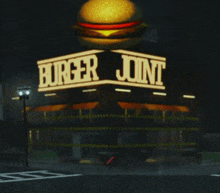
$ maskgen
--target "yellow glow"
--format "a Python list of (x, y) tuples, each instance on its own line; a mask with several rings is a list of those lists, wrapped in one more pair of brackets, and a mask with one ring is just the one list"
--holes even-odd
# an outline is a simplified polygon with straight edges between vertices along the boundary
[(60, 90), (64, 89), (75, 88), (89, 86), (104, 85), (109, 84), (113, 85), (130, 86), (134, 87), (147, 88), (156, 89), (165, 90), (165, 86), (150, 85), (146, 84), (134, 83), (125, 82), (112, 80), (101, 80), (99, 81), (88, 82), (82, 83), (76, 83), (68, 85), (57, 86), (41, 88), (38, 88), (38, 91), (41, 92), (47, 91)]
[(84, 164), (92, 164), (91, 160), (80, 160), (79, 163)]
[(29, 130), (29, 137), (31, 141), (32, 139), (32, 132), (33, 131)]
[[(53, 63), (49, 63), (38, 65), (39, 71), (39, 87), (44, 87), (60, 85), (65, 84), (72, 84), (82, 82), (95, 81), (99, 80), (96, 69), (98, 66), (98, 58), (94, 55), (87, 55), (83, 57), (71, 58), (68, 60), (63, 60), (57, 61)], [(54, 76), (53, 74), (54, 79), (52, 82), (52, 76), (51, 78), (52, 72), (52, 65), (54, 68)], [(71, 63), (73, 63), (75, 68), (77, 68), (75, 70), (71, 70)], [(81, 61), (83, 61), (86, 66), (87, 67), (82, 67), (81, 65)], [(74, 74), (74, 79), (71, 79), (71, 74)], [(83, 74), (80, 72), (86, 72), (86, 74), (81, 75)], [(91, 67), (91, 65), (92, 60), (93, 61), (93, 65)]]
[[(133, 52), (126, 51), (122, 50), (112, 50), (112, 52), (124, 53), (129, 55), (122, 55), (123, 61), (123, 69), (122, 74), (120, 69), (116, 69), (116, 77), (118, 81), (112, 80), (106, 80), (98, 81), (99, 77), (97, 73), (98, 59), (96, 55), (91, 55), (94, 51), (90, 51), (69, 55), (38, 61), (39, 75), (39, 80), (38, 91), (48, 91), (87, 86), (99, 85), (108, 84), (139, 87), (145, 88), (162, 89), (164, 90), (165, 88), (162, 81), (162, 69), (165, 69), (165, 61), (156, 61), (159, 60), (165, 60), (165, 58), (144, 54)], [(135, 72), (134, 77), (130, 77), (130, 61), (133, 60), (135, 64)], [(147, 57), (154, 58), (150, 60), (152, 67), (150, 67)], [(72, 70), (70, 68), (72, 62), (76, 69)], [(81, 66), (81, 60), (85, 64), (85, 68)], [(164, 95), (167, 93), (152, 93), (159, 95)], [(49, 94), (45, 94), (45, 96), (51, 96), (55, 94), (51, 93)], [(54, 69), (53, 77), (51, 77), (52, 73), (52, 65)], [(74, 74), (74, 79), (71, 78), (71, 74)], [(100, 51), (95, 50), (95, 52), (103, 52), (102, 50)], [(84, 57), (75, 57), (82, 55)], [(155, 74), (157, 68), (157, 76)], [(82, 72), (86, 72), (82, 76)], [(148, 75), (148, 82), (146, 75)], [(140, 58), (136, 57), (140, 55)], [(91, 66), (92, 60), (93, 64)], [(143, 71), (138, 70), (142, 69)], [(135, 56), (128, 56), (133, 55)]]
[(193, 95), (183, 95), (184, 98), (188, 98), (195, 99), (195, 96)]
[(49, 96), (55, 96), (57, 94), (55, 93), (51, 93), (43, 95), (46, 97)]
[(82, 92), (93, 92), (97, 90), (95, 89), (89, 89), (85, 90), (82, 90)]
[(12, 100), (19, 100), (21, 98), (17, 97), (12, 97)]
[(150, 159), (146, 159), (146, 162), (151, 162), (149, 163), (158, 162), (158, 160), (149, 158)]
[(122, 92), (131, 92), (131, 90), (129, 89), (122, 89), (116, 88), (115, 91)]
[(100, 33), (107, 37), (112, 34), (119, 31), (120, 30), (93, 30)]
[[(149, 84), (154, 85), (154, 84), (162, 86), (163, 85), (162, 78), (161, 73), (162, 75), (162, 69), (165, 69), (165, 62), (154, 60), (150, 60), (150, 63), (153, 65), (150, 67), (148, 58), (139, 58), (127, 55), (122, 55), (121, 57), (123, 60), (123, 73), (121, 73), (121, 70), (117, 69), (116, 72), (116, 76), (119, 81), (123, 81), (134, 82), (145, 84)], [(133, 60), (134, 62), (134, 75), (132, 78), (130, 75), (131, 70), (130, 66), (130, 62)], [(157, 82), (156, 79), (156, 68), (157, 70)], [(147, 77), (148, 75), (148, 79), (147, 81)], [(122, 76), (120, 75), (123, 74)]]
[[(30, 107), (26, 107), (25, 110), (27, 111), (28, 111), (32, 108)], [(21, 111), (23, 114), (24, 110)]]
[(154, 92), (152, 93), (155, 95), (166, 96), (167, 94), (166, 93)]
[(116, 23), (127, 22), (135, 13), (135, 7), (133, 3), (127, 0), (90, 0), (84, 4), (81, 8), (80, 12), (80, 16), (84, 21), (92, 23)]

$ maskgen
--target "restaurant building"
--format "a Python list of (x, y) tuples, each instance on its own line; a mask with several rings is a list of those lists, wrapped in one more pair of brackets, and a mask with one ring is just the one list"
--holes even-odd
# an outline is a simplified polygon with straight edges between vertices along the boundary
[[(197, 133), (199, 132), (198, 123), (198, 106), (195, 95), (184, 94), (184, 92), (174, 88), (170, 89), (165, 88), (170, 84), (171, 79), (165, 78), (171, 74), (166, 72), (166, 58), (131, 51), (123, 50), (101, 51), (103, 50), (90, 50), (70, 55), (39, 61), (37, 63), (39, 70), (39, 84), (38, 88), (40, 100), (44, 104), (34, 107), (27, 107), (28, 121), (31, 126), (30, 133), (31, 141), (36, 145), (60, 149), (60, 151), (74, 159), (105, 157), (108, 159), (112, 154), (124, 151), (135, 157), (148, 158), (155, 149), (169, 149), (176, 152), (187, 150), (196, 150), (198, 138)], [(66, 69), (70, 72), (67, 66), (62, 68), (57, 65), (64, 63), (62, 58), (64, 58), (67, 65), (70, 58), (77, 61), (79, 57), (82, 65), (80, 69), (76, 69), (80, 71), (78, 82), (73, 79), (71, 84), (65, 78), (67, 73)], [(129, 69), (126, 62), (129, 62), (130, 69), (135, 69), (125, 75), (127, 69)], [(104, 68), (102, 69), (103, 64), (109, 66), (108, 71)], [(57, 74), (53, 73), (49, 74), (57, 68)], [(142, 69), (140, 66), (139, 57), (142, 62)], [(90, 68), (90, 78), (87, 74)], [(90, 60), (90, 65), (85, 62)], [(62, 78), (62, 84), (58, 84)], [(145, 72), (140, 72), (140, 68)], [(86, 78), (91, 80), (84, 81)], [(139, 64), (138, 68), (134, 66)]]
[[(142, 159), (147, 159), (155, 149), (169, 149), (176, 152), (186, 150), (197, 150), (198, 132), (198, 102), (194, 93), (186, 87), (177, 84), (185, 81), (184, 76), (185, 71), (170, 68), (165, 56), (141, 52), (137, 49), (147, 25), (141, 22), (141, 14), (134, 4), (126, 0), (110, 1), (116, 3), (111, 3), (107, 0), (100, 1), (96, 0), (90, 0), (82, 6), (79, 12), (77, 24), (73, 27), (82, 45), (86, 47), (85, 51), (37, 61), (38, 73), (39, 80), (35, 105), (31, 104), (26, 107), (28, 121), (30, 145), (30, 149), (51, 149), (57, 152), (61, 157), (66, 156), (72, 159), (93, 158), (99, 158), (106, 161), (114, 154), (124, 154)], [(129, 12), (123, 13), (129, 6)], [(104, 11), (108, 7), (111, 12)], [(173, 77), (182, 77), (177, 80)], [(97, 9), (103, 11), (97, 12)], [(116, 12), (113, 15), (112, 10)]]

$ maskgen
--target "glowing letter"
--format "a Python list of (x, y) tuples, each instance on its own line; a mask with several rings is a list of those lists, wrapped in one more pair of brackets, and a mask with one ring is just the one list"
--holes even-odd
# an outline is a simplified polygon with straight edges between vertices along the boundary
[(125, 81), (128, 76), (129, 72), (130, 73), (128, 69), (128, 61), (129, 63), (128, 56), (126, 55), (122, 55), (123, 63), (123, 76), (120, 76), (120, 71), (118, 68), (116, 71), (116, 76), (119, 81)]
[(155, 60), (152, 60), (150, 61), (152, 65), (150, 70), (149, 62), (148, 61), (144, 64), (144, 68), (145, 72), (144, 74), (145, 76), (147, 72), (149, 82), (151, 83), (149, 84), (155, 84), (155, 70), (157, 65), (158, 64), (153, 61)]
[[(98, 60), (96, 56), (95, 55), (91, 55), (91, 56), (84, 57), (84, 59), (83, 60), (86, 65), (86, 74), (83, 75), (83, 81), (99, 80), (99, 78), (97, 74), (96, 70), (98, 66)], [(93, 66), (91, 66), (91, 60), (93, 60)], [(91, 79), (91, 75), (92, 73), (92, 77)]]
[(137, 82), (139, 83), (143, 83), (147, 84), (148, 82), (146, 79), (146, 74), (144, 66), (148, 64), (149, 66), (148, 61), (147, 59), (139, 58), (138, 59), (138, 78)]
[[(127, 73), (128, 77), (127, 75), (127, 80), (130, 82), (136, 82), (138, 79), (138, 60), (137, 58), (132, 56), (128, 56), (129, 61), (128, 59), (127, 69), (125, 70), (129, 71)], [(131, 78), (130, 75), (131, 68), (130, 67), (131, 64), (130, 61), (134, 61), (134, 78)]]
[(62, 61), (54, 62), (55, 69), (58, 69), (59, 74), (58, 75), (58, 80), (57, 85), (61, 85), (70, 83), (70, 64), (69, 66), (65, 60)]
[(70, 59), (69, 62), (74, 64), (74, 65), (76, 68), (76, 70), (72, 70), (72, 72), (74, 75), (74, 82), (79, 82), (83, 81), (81, 79), (81, 72), (85, 71), (85, 67), (81, 67), (81, 58), (77, 58), (75, 59)]
[(157, 65), (158, 63), (157, 76), (157, 80), (156, 85), (163, 85), (162, 78), (162, 69), (165, 69), (166, 67), (165, 62), (159, 62), (158, 60)]
[[(59, 69), (57, 64), (56, 66), (53, 62), (54, 71), (53, 78), (54, 76), (54, 80), (52, 83), (52, 79), (51, 77), (50, 85), (51, 86), (56, 86), (58, 83), (58, 78), (59, 80), (58, 74), (59, 76)], [(52, 68), (51, 70), (51, 75), (52, 77)]]
[(47, 63), (49, 64), (40, 65), (38, 66), (39, 70), (39, 87), (46, 87), (50, 84), (51, 80), (50, 81), (51, 77), (51, 69), (52, 63)]

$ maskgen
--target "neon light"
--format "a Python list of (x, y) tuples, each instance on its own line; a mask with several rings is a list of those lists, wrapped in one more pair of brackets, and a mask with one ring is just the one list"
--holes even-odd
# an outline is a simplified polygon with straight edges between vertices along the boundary
[(147, 88), (156, 89), (165, 90), (165, 86), (149, 85), (137, 83), (132, 83), (119, 81), (111, 80), (101, 80), (99, 81), (88, 82), (82, 83), (78, 83), (67, 85), (56, 86), (52, 87), (38, 88), (39, 93), (40, 92), (49, 91), (65, 89), (72, 88), (82, 87), (89, 86), (103, 85), (110, 84), (115, 85), (130, 86), (134, 87)]
[(93, 92), (97, 90), (95, 89), (89, 89), (85, 90), (82, 90), (82, 92)]
[(102, 30), (109, 29), (120, 29), (125, 28), (132, 27), (141, 23), (141, 21), (139, 20), (137, 21), (127, 23), (115, 24), (91, 24), (87, 23), (77, 22), (77, 25), (88, 28), (93, 29), (104, 29)]
[(12, 100), (19, 100), (21, 98), (17, 97), (12, 97)]
[[(116, 80), (100, 80), (97, 72), (98, 64), (98, 58), (94, 53), (105, 52), (102, 50), (93, 50), (89, 51), (54, 58), (38, 61), (37, 61), (39, 72), (39, 80), (38, 91), (48, 91), (87, 86), (103, 85), (108, 84), (139, 87), (144, 88), (160, 89), (164, 90), (166, 86), (163, 86), (162, 77), (162, 69), (166, 69), (166, 63), (160, 60), (165, 60), (165, 58), (132, 52), (121, 50), (111, 51), (114, 52), (122, 52), (129, 55), (122, 55), (123, 62), (122, 69), (116, 69)], [(132, 61), (134, 61), (135, 67), (134, 74), (130, 75)], [(86, 65), (84, 66), (81, 65), (82, 61)], [(71, 70), (72, 66), (74, 66), (75, 70)]]
[(143, 54), (141, 53), (128, 51), (119, 49), (120, 50), (111, 50), (111, 52), (119, 53), (133, 56), (138, 57), (138, 56), (144, 58), (154, 59), (155, 60), (166, 61), (166, 58), (165, 57), (161, 57), (147, 54)]
[(114, 158), (115, 157), (111, 157), (106, 163), (106, 165), (110, 163)]
[[(38, 64), (39, 74), (39, 87), (44, 87), (55, 86), (72, 84), (82, 82), (95, 81), (99, 80), (96, 69), (97, 69), (98, 65), (98, 59), (97, 57), (94, 53), (93, 55), (89, 55), (87, 56), (74, 58), (67, 60), (56, 61), (56, 62), (39, 65)], [(71, 71), (71, 67), (72, 63), (76, 69), (72, 70)], [(54, 69), (53, 79), (52, 77), (52, 66)], [(82, 66), (81, 63), (83, 61), (85, 65), (85, 67)], [(75, 75), (73, 79), (72, 80), (71, 75)], [(85, 74), (80, 73), (85, 71)]]
[(195, 99), (195, 96), (193, 95), (183, 95), (184, 98), (188, 98)]
[(43, 95), (46, 97), (51, 96), (55, 96), (57, 94), (55, 93), (51, 93)]
[(167, 94), (166, 93), (154, 92), (152, 93), (155, 95), (166, 96)]
[(127, 89), (122, 89), (116, 88), (115, 91), (122, 92), (131, 92), (131, 90)]
[[(165, 69), (166, 65), (166, 63), (161, 61), (151, 60), (146, 59), (148, 58), (143, 59), (143, 58), (125, 55), (122, 55), (123, 63), (123, 69), (122, 73), (120, 69), (117, 69), (116, 72), (116, 78), (120, 81), (137, 82), (137, 83), (154, 85), (155, 84), (159, 86), (161, 86), (163, 85), (162, 78), (162, 69)], [(132, 78), (131, 76), (131, 72), (130, 74), (131, 68), (131, 61), (135, 62), (134, 63), (134, 70)], [(157, 70), (157, 76), (156, 75), (156, 68)], [(156, 76), (157, 78), (157, 82), (156, 80)]]

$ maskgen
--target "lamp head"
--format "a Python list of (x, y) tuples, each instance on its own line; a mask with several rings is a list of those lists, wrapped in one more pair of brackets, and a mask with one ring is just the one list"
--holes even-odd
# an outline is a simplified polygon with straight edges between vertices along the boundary
[(23, 91), (18, 91), (19, 96), (22, 96), (23, 95)]
[(26, 90), (25, 93), (26, 95), (30, 95), (30, 90)]
[(20, 98), (24, 96), (27, 98), (29, 98), (29, 96), (31, 92), (31, 87), (24, 86), (26, 87), (21, 87), (17, 88), (17, 92), (20, 97)]

